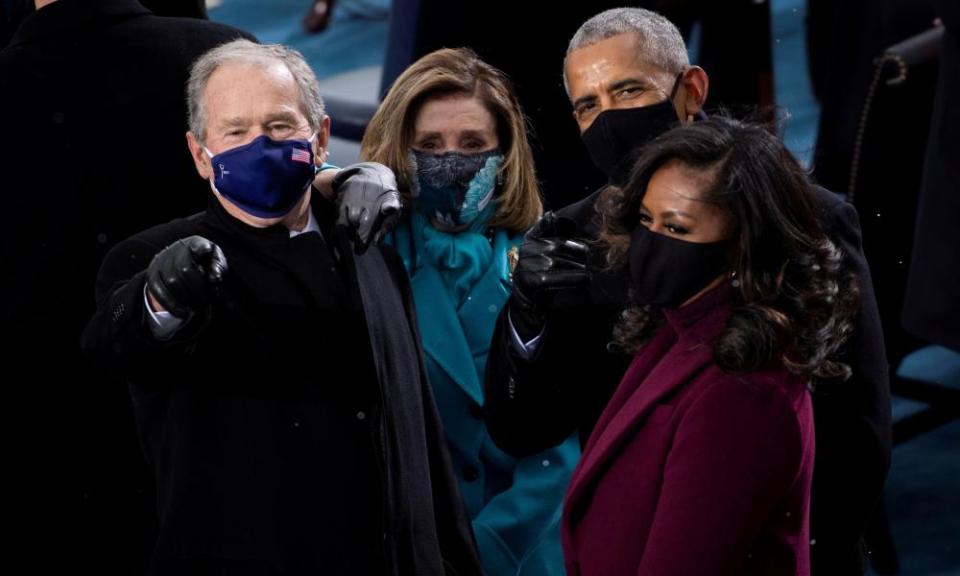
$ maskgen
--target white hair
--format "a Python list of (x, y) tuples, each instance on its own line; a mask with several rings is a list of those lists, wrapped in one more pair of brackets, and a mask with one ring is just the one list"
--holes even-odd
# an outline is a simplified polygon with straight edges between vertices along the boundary
[[(579, 28), (570, 41), (567, 49), (566, 56), (577, 50), (621, 34), (632, 33), (637, 39), (637, 50), (643, 54), (646, 61), (673, 75), (678, 74), (689, 66), (689, 57), (685, 43), (677, 27), (665, 17), (655, 12), (640, 8), (615, 8), (600, 13), (589, 19)], [(564, 83), (568, 91), (566, 74), (564, 71)]]
[(325, 115), (324, 107), (317, 78), (309, 65), (298, 51), (279, 44), (259, 44), (243, 39), (238, 39), (217, 47), (205, 53), (192, 66), (187, 88), (187, 100), (189, 116), (189, 129), (202, 144), (206, 139), (206, 112), (204, 102), (204, 93), (210, 78), (217, 69), (226, 63), (237, 62), (252, 64), (266, 68), (278, 62), (284, 64), (294, 78), (298, 87), (302, 112), (306, 117), (312, 130), (318, 131)]

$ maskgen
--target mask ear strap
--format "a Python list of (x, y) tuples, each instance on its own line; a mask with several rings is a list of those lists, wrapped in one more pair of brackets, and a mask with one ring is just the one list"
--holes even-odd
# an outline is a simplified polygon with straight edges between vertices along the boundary
[(315, 174), (318, 174), (323, 171), (331, 169), (335, 169), (339, 170), (341, 168), (338, 166), (324, 161), (320, 166), (315, 166)]
[(677, 76), (675, 80), (669, 96), (669, 100), (670, 98), (671, 102), (676, 95), (678, 91), (682, 81), (685, 71), (681, 71)]

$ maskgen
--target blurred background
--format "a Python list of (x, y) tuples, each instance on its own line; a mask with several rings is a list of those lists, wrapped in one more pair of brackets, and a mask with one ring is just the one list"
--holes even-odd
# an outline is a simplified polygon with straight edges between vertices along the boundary
[[(760, 108), (821, 185), (848, 197), (860, 214), (865, 250), (873, 272), (891, 364), (895, 447), (884, 498), (867, 535), (873, 574), (960, 575), (960, 352), (954, 319), (945, 316), (933, 330), (914, 316), (907, 293), (930, 279), (917, 278), (918, 233), (946, 234), (939, 257), (955, 270), (960, 263), (955, 242), (960, 220), (943, 230), (925, 230), (919, 210), (949, 210), (960, 219), (960, 192), (954, 180), (942, 208), (924, 195), (924, 165), (932, 131), (947, 121), (934, 113), (938, 87), (960, 64), (942, 55), (945, 31), (942, 11), (958, 3), (927, 0), (656, 0), (637, 4), (662, 12), (679, 25), (688, 40), (692, 61), (703, 66), (711, 76), (709, 104), (738, 112)], [(584, 19), (622, 3), (590, 2), (572, 3), (495, 0), (481, 3), (423, 0), (154, 0), (141, 2), (159, 14), (204, 17), (249, 31), (262, 42), (287, 44), (301, 51), (312, 65), (323, 88), (334, 131), (330, 161), (341, 166), (357, 161), (363, 129), (393, 79), (417, 57), (443, 46), (469, 46), (512, 78), (531, 124), (538, 172), (548, 207), (558, 207), (582, 198), (603, 182), (586, 155), (563, 90), (561, 75), (566, 43)], [(128, 503), (140, 501), (147, 521), (131, 538), (150, 542), (150, 477), (142, 473), (131, 476)], [(0, 13), (0, 48), (32, 10), (30, 2), (3, 0)], [(83, 492), (85, 512), (96, 518), (100, 501), (117, 502), (100, 496), (93, 487)], [(136, 573), (147, 551), (132, 545), (127, 565)], [(951, 103), (960, 107), (953, 81)], [(960, 160), (953, 143), (954, 163)]]

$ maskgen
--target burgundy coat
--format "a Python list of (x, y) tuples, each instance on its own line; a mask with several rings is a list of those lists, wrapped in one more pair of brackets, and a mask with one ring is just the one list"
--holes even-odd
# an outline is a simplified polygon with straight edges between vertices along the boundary
[(726, 283), (681, 310), (665, 311), (666, 321), (634, 360), (592, 432), (566, 494), (562, 527), (564, 553), (568, 574), (580, 576), (655, 575), (809, 575), (809, 505), (814, 452), (814, 434), (811, 399), (803, 380), (791, 375), (778, 363), (762, 371), (739, 375), (723, 374), (713, 361), (711, 344), (723, 329), (731, 310), (732, 289)]

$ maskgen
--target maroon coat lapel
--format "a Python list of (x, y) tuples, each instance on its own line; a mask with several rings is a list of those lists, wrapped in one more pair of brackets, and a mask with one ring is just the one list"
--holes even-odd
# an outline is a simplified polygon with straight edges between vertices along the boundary
[(620, 449), (662, 399), (689, 383), (701, 372), (713, 364), (712, 343), (723, 328), (730, 311), (731, 290), (725, 283), (689, 306), (678, 310), (665, 311), (666, 320), (632, 363), (597, 423), (585, 447), (568, 489), (565, 505), (565, 514), (569, 511), (610, 459), (615, 458)]
[(690, 348), (675, 347), (664, 355), (663, 343), (669, 345), (675, 343), (675, 336), (658, 338), (658, 350), (649, 348), (632, 363), (618, 389), (594, 430), (583, 453), (568, 490), (567, 506), (572, 506), (608, 461), (615, 457), (624, 442), (630, 439), (634, 430), (641, 425), (651, 410), (658, 405), (660, 400), (688, 382), (698, 373), (711, 364), (711, 347), (702, 345)]

